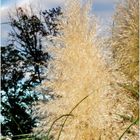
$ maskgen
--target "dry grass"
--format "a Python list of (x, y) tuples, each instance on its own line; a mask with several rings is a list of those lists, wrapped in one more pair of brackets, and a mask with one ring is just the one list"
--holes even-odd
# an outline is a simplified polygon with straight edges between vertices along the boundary
[[(131, 33), (125, 34), (126, 31), (130, 32), (128, 25), (121, 30), (120, 34), (118, 32), (121, 25), (124, 25), (123, 19), (127, 16), (125, 11), (119, 14), (125, 13), (123, 16), (115, 16), (117, 20), (113, 28), (113, 40), (111, 46), (114, 50), (116, 45), (117, 47), (115, 63), (119, 66), (119, 72), (115, 71), (111, 68), (107, 67), (99, 46), (103, 43), (96, 39), (97, 27), (97, 23), (95, 17), (90, 12), (92, 5), (90, 1), (85, 4), (81, 5), (79, 0), (69, 0), (66, 5), (64, 11), (64, 17), (61, 24), (63, 34), (55, 39), (57, 43), (56, 47), (50, 49), (50, 52), (54, 54), (55, 58), (50, 64), (50, 72), (51, 82), (45, 82), (44, 86), (51, 88), (55, 92), (51, 93), (61, 97), (46, 104), (41, 103), (40, 108), (41, 112), (47, 113), (46, 117), (42, 119), (43, 131), (46, 132), (54, 121), (62, 115), (71, 113), (71, 116), (68, 117), (60, 136), (60, 140), (118, 140), (121, 135), (130, 123), (130, 119), (134, 120), (137, 115), (138, 104), (134, 97), (132, 99), (130, 92), (126, 91), (123, 87), (118, 86), (117, 83), (120, 83), (137, 80), (137, 64), (135, 68), (131, 67), (133, 69), (131, 72), (127, 70), (126, 71), (124, 66), (128, 63), (127, 59), (134, 58), (134, 61), (137, 61), (137, 52), (131, 54), (133, 48), (137, 45), (137, 35), (130, 37)], [(62, 118), (56, 122), (51, 132), (55, 140), (58, 140), (58, 136), (65, 118)], [(131, 132), (126, 135), (124, 139), (131, 140), (136, 140), (138, 137), (137, 132), (138, 134), (137, 126), (133, 126)], [(128, 35), (126, 39), (130, 38), (130, 45), (127, 40), (124, 42), (125, 35)], [(77, 103), (87, 96), (89, 96), (77, 106)], [(121, 42), (118, 39), (121, 33), (123, 37)], [(126, 52), (130, 54), (126, 59)], [(123, 48), (124, 46), (128, 46), (128, 48)], [(121, 62), (119, 59), (122, 55)], [(122, 22), (120, 26), (119, 21)], [(72, 108), (75, 109), (71, 112)], [(131, 37), (135, 37), (132, 40)], [(125, 72), (128, 71), (129, 74)], [(123, 72), (123, 75), (120, 73)]]
[[(90, 94), (93, 94), (79, 105), (73, 112), (74, 117), (70, 118), (67, 122), (64, 128), (64, 131), (61, 136), (60, 139), (70, 140), (75, 139), (90, 139), (94, 137), (98, 138), (99, 136), (100, 129), (103, 129), (105, 125), (105, 118), (104, 113), (105, 115), (106, 109), (105, 102), (102, 96), (107, 92), (108, 88), (108, 72), (104, 64), (104, 60), (102, 60), (98, 45), (99, 45), (98, 41), (95, 38), (96, 32), (96, 28), (97, 24), (93, 15), (89, 15), (91, 7), (92, 7), (91, 3), (87, 3), (81, 6), (79, 1), (73, 0), (66, 6), (64, 13), (65, 20), (61, 24), (63, 31), (64, 35), (57, 38), (62, 44), (66, 47), (60, 48), (58, 43), (58, 47), (53, 49), (53, 54), (55, 51), (56, 59), (50, 64), (55, 67), (52, 72), (55, 79), (50, 83), (46, 83), (46, 85), (52, 88), (56, 92), (54, 93), (63, 97), (53, 101), (48, 104), (47, 108), (48, 112), (53, 112), (48, 122), (53, 122), (51, 121), (63, 114), (67, 114), (81, 99)], [(59, 133), (60, 127), (59, 129), (59, 125), (56, 129), (55, 133)]]
[(139, 4), (138, 0), (123, 0), (123, 1), (119, 3), (116, 9), (116, 11), (114, 15), (114, 25), (112, 29), (113, 34), (112, 35), (112, 48), (114, 53), (115, 63), (119, 64), (118, 65), (118, 69), (126, 75), (128, 79), (134, 82), (138, 81), (138, 76), (139, 68), (138, 70), (139, 57), (139, 25)]
[[(119, 129), (123, 129), (122, 134), (128, 126), (138, 118), (138, 109), (139, 111), (138, 104), (138, 92), (139, 84), (138, 80), (139, 70), (139, 19), (138, 13), (139, 9), (139, 2), (136, 0), (123, 0), (117, 5), (116, 9), (113, 20), (114, 20), (114, 23), (112, 29), (111, 44), (110, 44), (113, 54), (113, 59), (112, 57), (113, 62), (112, 66), (113, 68), (114, 64), (117, 66), (115, 71), (113, 72), (116, 78), (116, 83), (118, 83), (118, 86), (115, 86), (114, 91), (116, 91), (116, 93), (114, 103), (114, 108), (112, 105), (112, 110), (113, 114), (119, 114), (121, 120), (115, 119), (118, 120), (118, 124), (117, 124), (113, 126), (115, 131), (120, 135), (119, 133)], [(134, 140), (138, 139), (138, 125), (136, 125), (131, 127), (129, 133), (127, 131), (125, 134), (122, 138), (123, 139)]]

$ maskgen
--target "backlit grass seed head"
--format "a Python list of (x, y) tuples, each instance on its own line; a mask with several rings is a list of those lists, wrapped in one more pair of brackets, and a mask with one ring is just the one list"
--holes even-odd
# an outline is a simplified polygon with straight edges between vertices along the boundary
[[(56, 43), (56, 47), (49, 47), (49, 52), (54, 55), (54, 60), (50, 62), (49, 78), (52, 80), (44, 83), (44, 86), (53, 89), (53, 94), (59, 98), (50, 101), (46, 104), (42, 103), (40, 106), (40, 111), (47, 115), (42, 120), (43, 132), (47, 132), (53, 122), (62, 115), (67, 114), (72, 110), (77, 103), (85, 97), (88, 96), (85, 100), (80, 103), (71, 113), (66, 122), (62, 132), (60, 136), (60, 140), (92, 140), (90, 139), (99, 140), (99, 139), (106, 140), (114, 140), (118, 139), (130, 122), (124, 123), (118, 115), (119, 114), (127, 114), (133, 116), (134, 112), (133, 110), (136, 108), (137, 104), (134, 99), (130, 98), (129, 94), (125, 94), (124, 89), (116, 85), (117, 82), (127, 81), (127, 79), (120, 74), (113, 70), (113, 75), (115, 75), (115, 79), (112, 75), (112, 68), (111, 70), (106, 67), (106, 63), (103, 56), (104, 54), (100, 51), (102, 42), (96, 38), (97, 30), (97, 25), (96, 18), (91, 14), (92, 4), (90, 1), (82, 5), (79, 0), (68, 0), (63, 10), (63, 16), (62, 20), (59, 25), (61, 29), (61, 36), (56, 37), (52, 37)], [(58, 137), (64, 118), (62, 118), (56, 122), (52, 129), (50, 134), (53, 135), (55, 140), (58, 140)], [(116, 35), (116, 40), (114, 39), (112, 44), (114, 48), (118, 46), (118, 48), (123, 45), (119, 42), (120, 31), (116, 29), (112, 29), (114, 30), (113, 39)], [(124, 59), (126, 51), (131, 52), (131, 49), (124, 48), (121, 53), (121, 49), (116, 50), (116, 55), (120, 56)], [(126, 135), (127, 139), (137, 139), (137, 126), (134, 127), (136, 133), (134, 135), (130, 134)], [(116, 63), (120, 66), (120, 61), (118, 56)], [(122, 30), (123, 36), (128, 29), (126, 29), (124, 33)], [(122, 13), (118, 13), (119, 15), (124, 14)], [(125, 42), (128, 46), (130, 44)], [(134, 41), (130, 42), (134, 45), (133, 42)], [(125, 19), (125, 14), (123, 18)], [(123, 42), (123, 38), (121, 42)], [(128, 58), (130, 60), (129, 55)]]
[[(55, 94), (62, 96), (63, 97), (49, 103), (48, 104), (48, 112), (53, 112), (49, 122), (62, 115), (63, 114), (67, 114), (81, 99), (90, 94), (92, 94), (75, 109), (72, 113), (74, 117), (70, 117), (64, 129), (64, 133), (62, 134), (61, 139), (67, 140), (71, 140), (75, 138), (76, 140), (89, 139), (96, 136), (100, 131), (100, 129), (103, 129), (105, 123), (104, 114), (106, 110), (105, 102), (102, 97), (104, 93), (108, 92), (108, 78), (109, 80), (108, 72), (105, 66), (98, 46), (99, 44), (97, 40), (95, 39), (96, 35), (96, 30), (97, 26), (95, 18), (91, 13), (92, 5), (89, 0), (86, 4), (81, 5), (80, 1), (74, 0), (70, 0), (67, 4), (65, 8), (63, 13), (64, 18), (61, 23), (63, 35), (56, 38), (56, 41), (64, 45), (64, 47), (59, 47), (59, 44), (52, 50), (55, 55), (55, 60), (51, 64), (54, 68), (52, 73), (54, 78), (51, 82), (46, 82), (46, 86), (50, 87), (54, 90)], [(60, 129), (59, 124), (56, 128), (54, 134), (56, 138)]]
[(118, 64), (118, 69), (126, 75), (129, 79), (129, 80), (134, 81), (132, 82), (138, 81), (138, 76), (139, 68), (138, 70), (139, 56), (139, 1), (137, 0), (123, 0), (123, 1), (119, 3), (116, 9), (114, 16), (114, 25), (112, 29), (112, 46), (116, 63)]

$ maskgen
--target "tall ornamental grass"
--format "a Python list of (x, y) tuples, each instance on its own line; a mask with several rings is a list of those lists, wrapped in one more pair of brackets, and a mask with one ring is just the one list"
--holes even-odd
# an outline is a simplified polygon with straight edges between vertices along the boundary
[(83, 4), (77, 0), (68, 0), (63, 10), (63, 18), (59, 23), (61, 31), (60, 36), (49, 38), (55, 42), (55, 47), (47, 47), (54, 58), (50, 63), (49, 77), (46, 78), (51, 80), (46, 82), (42, 85), (53, 91), (48, 94), (52, 94), (54, 98), (47, 103), (41, 103), (39, 107), (40, 114), (45, 114), (45, 116), (41, 115), (42, 119), (39, 129), (46, 133), (47, 137), (51, 137), (55, 140), (116, 140), (121, 139), (134, 140), (138, 139), (138, 125), (136, 125), (136, 120), (138, 116), (138, 99), (137, 95), (138, 85), (138, 16), (137, 12), (138, 4), (137, 0), (125, 0), (117, 6), (114, 16), (114, 23), (112, 27), (112, 34), (109, 41), (113, 56), (112, 58), (113, 64), (106, 65), (106, 59), (104, 59), (104, 52), (101, 51), (102, 40), (96, 36), (98, 31), (97, 21), (91, 10), (93, 5), (90, 0)]

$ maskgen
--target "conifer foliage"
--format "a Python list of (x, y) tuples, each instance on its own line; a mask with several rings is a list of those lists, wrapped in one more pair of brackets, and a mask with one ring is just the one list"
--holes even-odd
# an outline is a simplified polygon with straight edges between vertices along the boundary
[[(44, 14), (42, 11), (41, 17), (44, 15), (45, 23), (38, 18), (38, 16), (31, 12), (27, 11), (20, 7), (16, 11), (16, 16), (10, 16), (12, 31), (9, 35), (12, 40), (12, 43), (8, 45), (1, 48), (1, 84), (2, 82), (1, 89), (1, 95), (2, 99), (1, 106), (1, 112), (4, 119), (2, 123), (2, 135), (6, 136), (8, 135), (14, 137), (11, 139), (17, 139), (21, 137), (16, 135), (18, 135), (31, 133), (33, 128), (33, 127), (37, 126), (38, 117), (33, 115), (34, 110), (33, 110), (32, 106), (38, 101), (41, 94), (33, 89), (40, 84), (44, 80), (43, 75), (47, 67), (47, 64), (51, 57), (48, 52), (43, 49), (45, 46), (43, 43), (42, 39), (47, 36), (52, 35), (56, 35), (56, 32), (57, 25), (50, 27), (50, 24), (54, 24), (54, 14), (56, 19), (58, 14), (59, 16), (61, 8), (50, 10), (49, 14), (46, 18), (47, 9)], [(52, 34), (53, 31), (55, 34)]]

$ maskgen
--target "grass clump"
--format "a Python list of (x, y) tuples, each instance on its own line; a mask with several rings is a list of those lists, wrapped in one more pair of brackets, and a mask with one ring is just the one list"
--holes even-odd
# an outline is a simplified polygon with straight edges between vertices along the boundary
[[(109, 91), (108, 85), (110, 80), (109, 77), (109, 73), (105, 65), (104, 59), (102, 58), (102, 54), (99, 48), (100, 42), (96, 38), (97, 26), (97, 22), (95, 16), (91, 13), (92, 5), (91, 1), (86, 2), (88, 3), (81, 4), (81, 2), (76, 0), (69, 0), (63, 10), (63, 18), (60, 24), (62, 31), (62, 35), (55, 38), (54, 39), (57, 43), (55, 48), (50, 48), (50, 51), (54, 54), (55, 58), (50, 64), (54, 68), (50, 70), (50, 74), (52, 78), (51, 82), (46, 82), (44, 85), (52, 89), (53, 89), (54, 93), (60, 97), (57, 100), (51, 101), (45, 106), (48, 113), (48, 117), (45, 121), (48, 128), (54, 120), (63, 114), (68, 114), (75, 105), (83, 98), (91, 94), (92, 95), (82, 102), (72, 113), (74, 117), (68, 117), (66, 123), (65, 120), (67, 118), (62, 119), (62, 122), (65, 122), (63, 129), (60, 136), (58, 136), (61, 129), (61, 122), (57, 122), (50, 133), (56, 138), (67, 140), (78, 139), (82, 140), (86, 139), (90, 139), (94, 137), (99, 137), (99, 134), (104, 127), (105, 121), (105, 117), (106, 107), (104, 98), (104, 94)], [(48, 130), (47, 126), (44, 130)], [(43, 104), (42, 107), (43, 110)]]
[[(113, 21), (114, 22), (112, 27), (111, 46), (113, 54), (113, 61), (117, 66), (117, 71), (119, 71), (120, 75), (120, 81), (117, 83), (118, 87), (118, 92), (121, 92), (119, 96), (120, 100), (122, 97), (124, 100), (120, 101), (125, 103), (122, 103), (122, 108), (124, 107), (123, 104), (125, 104), (125, 107), (126, 111), (122, 113), (123, 115), (121, 116), (127, 116), (125, 115), (132, 116), (130, 117), (134, 119), (130, 121), (131, 120), (124, 121), (125, 125), (124, 124), (125, 128), (123, 128), (122, 133), (118, 134), (120, 135), (119, 140), (124, 138), (129, 139), (134, 139), (138, 138), (138, 126), (136, 123), (139, 119), (139, 113), (138, 115), (139, 107), (138, 109), (139, 89), (139, 2), (136, 0), (122, 0), (117, 4), (114, 16)], [(132, 134), (132, 133), (128, 134), (128, 130), (132, 130), (136, 133)]]
[[(49, 135), (53, 135), (55, 140), (89, 140), (93, 139), (98, 140), (115, 140), (124, 138), (131, 140), (138, 138), (138, 127), (136, 124), (138, 116), (138, 47), (138, 6), (138, 2), (135, 0), (125, 0), (117, 6), (114, 16), (114, 24), (112, 28), (112, 32), (110, 48), (112, 49), (114, 64), (107, 68), (105, 60), (100, 49), (101, 41), (96, 38), (97, 32), (97, 20), (91, 12), (92, 6), (91, 0), (84, 4), (82, 4), (76, 0), (68, 0), (63, 10), (63, 19), (59, 24), (62, 31), (61, 35), (53, 38), (53, 40), (57, 42), (55, 47), (51, 47), (49, 51), (54, 54), (54, 59), (50, 63), (50, 70), (49, 72), (51, 80), (43, 84), (54, 91), (51, 93), (60, 98), (54, 98), (57, 100), (52, 100), (46, 104), (41, 103), (40, 107), (42, 111), (47, 112), (47, 116), (43, 119), (42, 123), (44, 132), (49, 132)], [(78, 105), (80, 100), (88, 97)], [(127, 133), (131, 128), (131, 133)], [(62, 118), (58, 121), (54, 121), (60, 118)], [(117, 64), (117, 70), (115, 69)], [(67, 116), (64, 114), (70, 114)], [(131, 134), (133, 130), (134, 134)]]
[[(127, 76), (128, 80), (135, 84), (138, 82), (138, 78), (139, 70), (138, 66), (139, 62), (139, 14), (139, 2), (136, 0), (122, 0), (122, 2), (121, 2), (117, 5), (113, 20), (114, 22), (112, 29), (112, 45), (111, 45), (114, 56), (115, 63), (119, 64), (118, 65), (118, 70), (120, 71)], [(137, 87), (138, 89), (138, 84)]]

